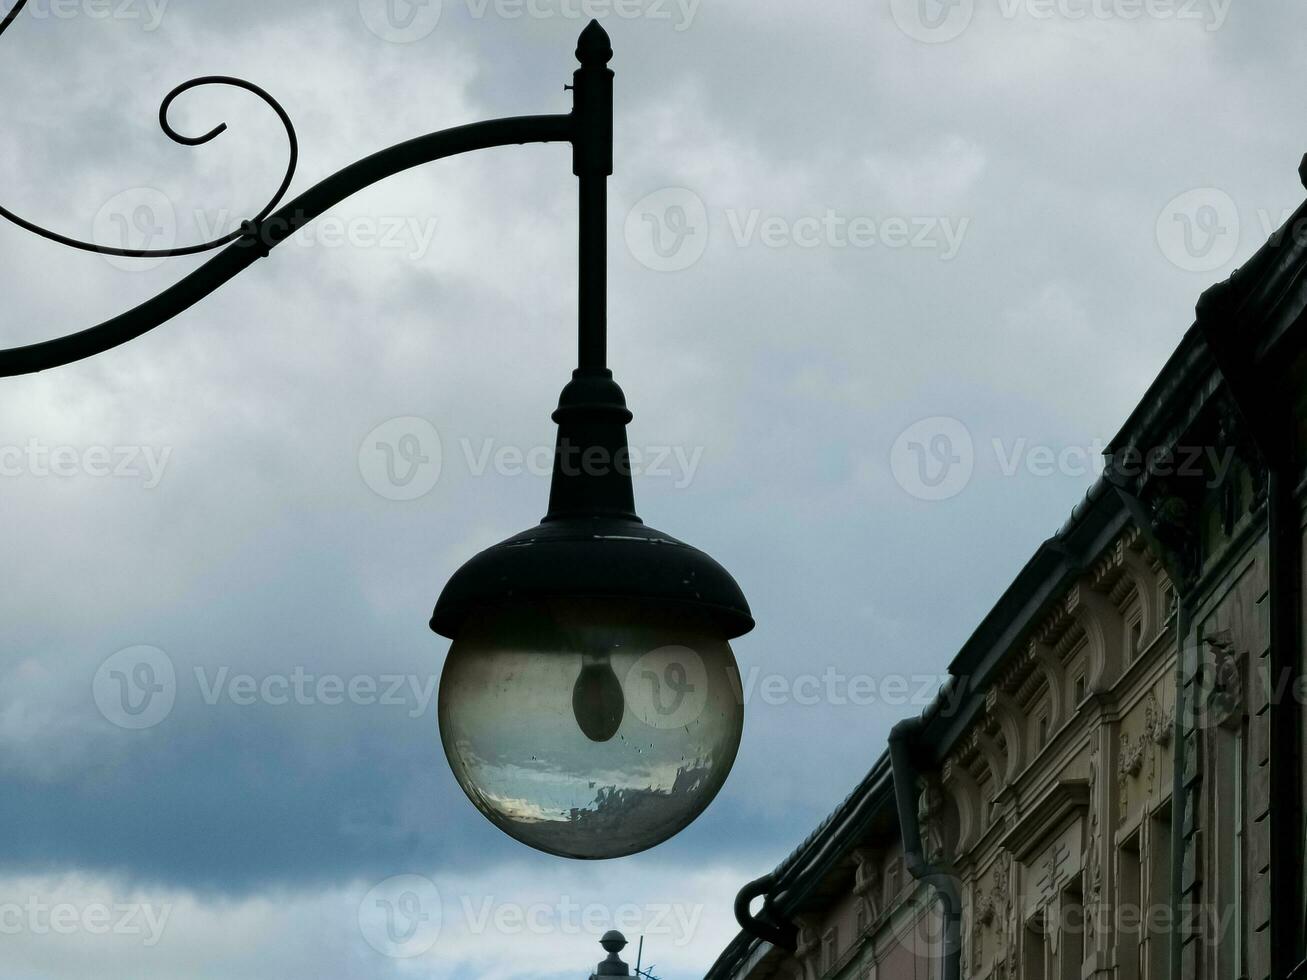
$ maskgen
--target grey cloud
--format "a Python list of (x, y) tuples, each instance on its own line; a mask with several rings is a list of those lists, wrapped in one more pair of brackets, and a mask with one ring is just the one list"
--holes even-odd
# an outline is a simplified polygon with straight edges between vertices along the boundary
[[(923, 417), (957, 417), (982, 451), (994, 440), (1080, 447), (1110, 436), (1189, 323), (1195, 297), (1258, 244), (1257, 208), (1278, 211), (1300, 201), (1293, 48), (1303, 11), (1234, 9), (1220, 32), (1156, 23), (1037, 22), (981, 16), (958, 41), (930, 46), (902, 35), (883, 1), (826, 6), (704, 0), (691, 27), (610, 19), (618, 73), (618, 170), (612, 186), (612, 362), (635, 412), (634, 443), (705, 449), (689, 487), (644, 479), (636, 494), (648, 521), (702, 546), (739, 575), (760, 626), (736, 645), (742, 667), (776, 675), (940, 671), (1005, 583), (1078, 499), (1089, 477), (1006, 475), (980, 452), (972, 482), (953, 500), (931, 504), (904, 492), (889, 466), (894, 439)], [(386, 418), (428, 417), (453, 453), (460, 437), (529, 447), (552, 439), (549, 411), (571, 368), (575, 202), (565, 147), (510, 149), (422, 169), (346, 202), (339, 215), (437, 218), (431, 250), (416, 260), (377, 248), (288, 246), (175, 322), (93, 362), (0, 385), (0, 445), (147, 446), (173, 450), (159, 486), (90, 477), (7, 477), (1, 678), (22, 676), (0, 698), (0, 870), (77, 871), (245, 897), (427, 865), (451, 870), (522, 862), (534, 875), (555, 875), (556, 861), (527, 854), (480, 819), (451, 781), (431, 716), (411, 719), (404, 710), (207, 706), (191, 688), (162, 725), (141, 734), (108, 729), (89, 695), (89, 677), (115, 649), (152, 643), (186, 669), (437, 672), (444, 647), (424, 626), (440, 584), (471, 552), (539, 519), (548, 489), (540, 478), (448, 471), (429, 496), (409, 504), (377, 498), (357, 472), (359, 441)], [(449, 0), (437, 30), (418, 44), (388, 44), (365, 29), (355, 3), (171, 2), (157, 32), (114, 20), (22, 21), (0, 41), (0, 79), (10, 94), (0, 161), (5, 205), (80, 235), (107, 198), (131, 186), (160, 186), (180, 209), (257, 207), (284, 165), (284, 142), (271, 114), (243, 94), (198, 93), (178, 110), (179, 126), (231, 128), (206, 148), (175, 147), (153, 128), (158, 101), (173, 84), (205, 71), (249, 76), (288, 104), (305, 146), (299, 189), (374, 149), (430, 129), (492, 115), (566, 109), (576, 21), (475, 17)], [(641, 862), (763, 870), (804, 837), (879, 753), (890, 724), (915, 706), (752, 705), (736, 770), (705, 817), (659, 852), (618, 865), (639, 902)], [(191, 261), (133, 274), (0, 227), (7, 345), (28, 342), (104, 319), (175, 280)], [(799, 220), (830, 210), (844, 216), (970, 219), (953, 261), (915, 249), (736, 245), (730, 213)], [(1181, 271), (1162, 254), (1154, 224), (1176, 194), (1207, 185), (1224, 189), (1241, 209), (1238, 254), (1208, 274)], [(703, 257), (680, 273), (649, 270), (624, 242), (623, 223), (635, 202), (666, 186), (700, 195), (710, 223)]]

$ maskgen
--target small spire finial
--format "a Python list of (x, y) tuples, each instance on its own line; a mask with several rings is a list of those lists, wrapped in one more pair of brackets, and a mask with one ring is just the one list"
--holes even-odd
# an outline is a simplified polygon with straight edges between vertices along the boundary
[(619, 932), (612, 930), (603, 935), (600, 941), (601, 946), (607, 951), (608, 955), (605, 960), (599, 963), (592, 978), (622, 977), (630, 977), (630, 971), (628, 965), (621, 960), (618, 954), (627, 944), (625, 937)]
[(609, 36), (598, 20), (591, 20), (579, 37), (576, 55), (579, 62), (585, 67), (603, 67), (613, 58), (613, 52)]
[(610, 930), (603, 935), (600, 941), (600, 945), (608, 952), (612, 954), (620, 953), (628, 943), (623, 934), (615, 930)]

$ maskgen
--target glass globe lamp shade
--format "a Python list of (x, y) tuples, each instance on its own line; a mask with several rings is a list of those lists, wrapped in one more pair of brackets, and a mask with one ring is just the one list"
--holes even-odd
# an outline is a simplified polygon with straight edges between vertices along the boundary
[(701, 814), (722, 787), (736, 756), (742, 733), (743, 710), (740, 676), (728, 642), (754, 627), (749, 608), (735, 580), (710, 556), (632, 518), (565, 517), (544, 522), (474, 556), (450, 579), (437, 602), (430, 625), (452, 641), (442, 674), (438, 706), (441, 739), (455, 778), (474, 805), (502, 831), (537, 850), (579, 859), (615, 858), (645, 850), (675, 835)]
[(557, 598), (485, 607), (466, 621), (449, 651), (440, 683), (439, 718), (442, 743), (455, 777), (471, 801), (498, 828), (535, 849), (571, 858), (604, 859), (637, 853), (669, 839), (698, 817), (720, 790), (732, 766), (741, 738), (743, 718), (740, 677), (731, 649), (713, 618), (694, 608), (656, 600), (621, 598)]

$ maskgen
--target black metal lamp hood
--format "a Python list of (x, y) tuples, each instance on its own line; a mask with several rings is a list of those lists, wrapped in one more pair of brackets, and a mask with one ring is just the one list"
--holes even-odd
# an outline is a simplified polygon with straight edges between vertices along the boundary
[(549, 510), (542, 522), (474, 556), (454, 574), (439, 596), (430, 624), (434, 631), (453, 640), (473, 609), (505, 603), (567, 598), (623, 599), (680, 606), (708, 617), (727, 641), (749, 632), (755, 624), (743, 592), (729, 572), (704, 552), (644, 524), (635, 512), (626, 426), (632, 418), (622, 391), (608, 370), (576, 371), (553, 417), (558, 426)]

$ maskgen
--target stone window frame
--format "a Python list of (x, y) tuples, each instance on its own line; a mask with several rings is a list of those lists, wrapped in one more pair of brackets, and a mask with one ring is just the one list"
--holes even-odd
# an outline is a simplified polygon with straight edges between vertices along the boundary
[(1141, 593), (1139, 582), (1132, 580), (1128, 595), (1123, 598), (1121, 608), (1122, 638), (1122, 669), (1123, 673), (1141, 659), (1160, 630), (1154, 630), (1154, 636), (1149, 636), (1145, 621), (1144, 597)]
[(823, 974), (832, 972), (835, 968), (839, 961), (839, 930), (838, 925), (832, 925), (823, 933), (821, 945), (821, 969)]
[(1079, 668), (1074, 673), (1071, 687), (1072, 707), (1073, 713), (1086, 703), (1089, 697), (1087, 668)]

